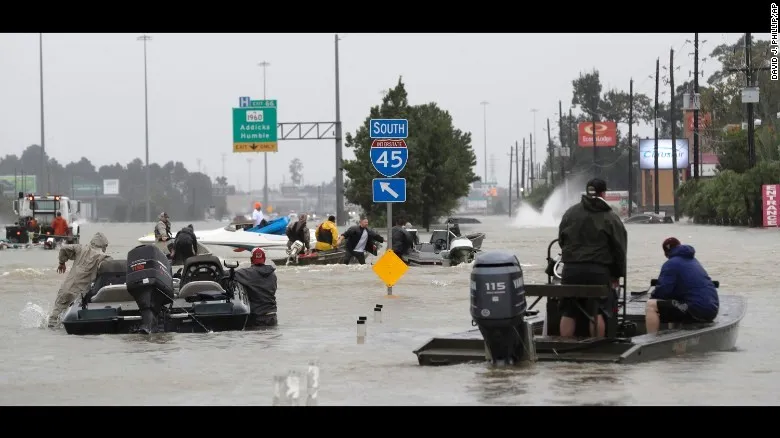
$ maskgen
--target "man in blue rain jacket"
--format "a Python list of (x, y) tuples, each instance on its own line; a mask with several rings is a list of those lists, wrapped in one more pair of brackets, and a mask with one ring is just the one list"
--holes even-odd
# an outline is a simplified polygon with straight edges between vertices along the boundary
[(646, 324), (648, 333), (656, 333), (659, 329), (661, 323), (677, 323), (712, 322), (717, 316), (719, 309), (719, 300), (716, 287), (708, 274), (695, 257), (695, 249), (689, 245), (682, 245), (678, 239), (672, 237), (665, 240), (662, 245), (665, 255), (668, 259), (663, 265), (658, 278), (658, 282), (647, 303), (646, 310)]

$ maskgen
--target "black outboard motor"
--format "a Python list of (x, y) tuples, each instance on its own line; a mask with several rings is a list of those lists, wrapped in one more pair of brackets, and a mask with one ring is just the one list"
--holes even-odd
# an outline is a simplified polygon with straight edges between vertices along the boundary
[(173, 281), (170, 262), (165, 254), (156, 245), (139, 245), (131, 250), (127, 256), (127, 274), (126, 283), (128, 292), (133, 296), (139, 308), (142, 319), (140, 331), (146, 333), (156, 332), (160, 315), (164, 306), (173, 302)]
[(517, 257), (507, 252), (491, 251), (479, 254), (475, 261), (471, 276), (471, 316), (478, 327), (485, 341), (489, 359), (494, 364), (514, 364), (522, 361), (535, 360), (532, 326), (524, 320), (527, 309), (522, 269)]

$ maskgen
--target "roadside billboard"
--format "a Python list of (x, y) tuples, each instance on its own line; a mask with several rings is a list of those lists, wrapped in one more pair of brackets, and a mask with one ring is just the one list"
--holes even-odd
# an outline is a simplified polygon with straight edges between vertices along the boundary
[[(639, 155), (640, 169), (647, 170), (655, 169), (654, 160), (655, 139), (640, 139), (639, 144)], [(662, 139), (658, 138), (658, 170), (669, 170), (673, 169), (672, 153), (673, 151), (671, 139)], [(690, 166), (688, 155), (689, 147), (688, 139), (676, 139), (677, 165), (677, 170), (684, 170)]]
[[(615, 147), (617, 144), (617, 122), (607, 121), (595, 123), (596, 137), (596, 147)], [(580, 122), (578, 125), (578, 145), (581, 147), (593, 147), (593, 137), (594, 123), (592, 122)]]
[(103, 179), (103, 195), (119, 195), (119, 179)]
[(780, 184), (762, 185), (762, 195), (763, 227), (778, 227), (777, 216), (778, 211), (777, 210), (778, 205), (777, 202), (777, 193), (780, 188)]
[[(711, 125), (711, 114), (699, 111), (699, 130), (705, 129)], [(686, 113), (685, 117), (685, 121), (687, 129), (691, 133), (694, 129), (694, 120), (693, 111)]]
[(37, 179), (36, 175), (2, 175), (0, 178), (0, 193), (5, 196), (16, 197), (18, 192), (31, 193), (37, 193)]

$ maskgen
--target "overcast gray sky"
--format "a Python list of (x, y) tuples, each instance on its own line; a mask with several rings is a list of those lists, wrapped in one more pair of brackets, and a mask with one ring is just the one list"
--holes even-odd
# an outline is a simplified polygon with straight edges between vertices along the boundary
[[(635, 81), (635, 91), (653, 96), (655, 60), (660, 56), (662, 65), (668, 64), (670, 47), (676, 49), (677, 83), (684, 81), (692, 68), (693, 34), (345, 34), (340, 44), (341, 114), (345, 132), (353, 132), (381, 99), (382, 90), (393, 86), (402, 74), (412, 104), (434, 101), (452, 114), (456, 128), (471, 132), (478, 163), (476, 174), (483, 174), (483, 100), (487, 102), (487, 148), (496, 158), (495, 175), (503, 185), (509, 176), (505, 164), (510, 145), (534, 130), (532, 107), (537, 109), (536, 134), (544, 139), (547, 116), (554, 127), (560, 99), (566, 112), (571, 98), (571, 82), (582, 71), (598, 68), (605, 88), (616, 87), (627, 91), (631, 76)], [(333, 121), (335, 117), (334, 34), (153, 34), (148, 46), (150, 161), (160, 163), (179, 159), (191, 170), (197, 170), (196, 158), (202, 159), (202, 170), (214, 178), (222, 173), (222, 153), (226, 153), (227, 178), (243, 189), (247, 188), (248, 158), (252, 156), (252, 189), (262, 188), (263, 167), (261, 154), (232, 153), (231, 108), (238, 105), (238, 96), (263, 97), (263, 77), (258, 62), (267, 60), (267, 98), (279, 100), (278, 122)], [(44, 86), (47, 153), (63, 163), (86, 157), (97, 166), (144, 157), (143, 47), (136, 34), (44, 34)], [(40, 115), (38, 34), (0, 34), (0, 155), (20, 154), (27, 145), (40, 143)], [(296, 156), (303, 161), (306, 184), (330, 181), (335, 173), (334, 140), (279, 141), (279, 153), (269, 154), (269, 186), (289, 179), (288, 164)], [(700, 34), (700, 56), (705, 58), (717, 44), (735, 42), (740, 34)], [(706, 78), (717, 66), (709, 60), (699, 64)], [(645, 127), (638, 134), (651, 135), (653, 129)], [(344, 148), (344, 159), (352, 158), (351, 150)]]

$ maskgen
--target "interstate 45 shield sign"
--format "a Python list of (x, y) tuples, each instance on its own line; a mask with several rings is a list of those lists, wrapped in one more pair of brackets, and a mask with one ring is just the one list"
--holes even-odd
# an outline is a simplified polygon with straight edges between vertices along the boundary
[(408, 159), (408, 150), (405, 140), (387, 139), (374, 139), (371, 146), (370, 155), (371, 161), (375, 169), (381, 174), (386, 177), (392, 177), (400, 173), (404, 168)]

